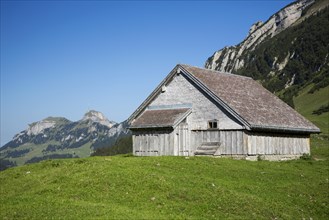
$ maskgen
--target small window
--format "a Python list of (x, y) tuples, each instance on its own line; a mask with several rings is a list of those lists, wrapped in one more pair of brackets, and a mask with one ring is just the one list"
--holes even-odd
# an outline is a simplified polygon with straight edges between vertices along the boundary
[(208, 121), (208, 128), (211, 129), (218, 129), (218, 124), (217, 120), (211, 120), (213, 121)]

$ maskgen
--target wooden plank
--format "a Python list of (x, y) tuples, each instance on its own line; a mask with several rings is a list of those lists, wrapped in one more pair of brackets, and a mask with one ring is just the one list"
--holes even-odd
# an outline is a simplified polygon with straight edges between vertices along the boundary
[(224, 147), (225, 151), (224, 150), (225, 153), (223, 154), (229, 154), (230, 143), (226, 130), (224, 133), (225, 145), (225, 149)]
[(136, 146), (135, 151), (140, 151), (140, 144), (141, 146), (140, 141), (140, 134), (139, 134), (135, 137), (136, 141)]
[(142, 149), (142, 134), (139, 134), (138, 137), (138, 142), (137, 140), (138, 146), (137, 150), (140, 152)]
[(263, 154), (266, 154), (267, 148), (268, 136), (263, 136)]
[(135, 151), (140, 151), (140, 135), (136, 135), (138, 136), (135, 136), (135, 143), (136, 141), (135, 146)]
[(283, 139), (279, 137), (278, 136), (279, 142), (279, 154), (282, 155), (283, 153), (283, 146), (282, 148), (283, 144)]
[(287, 148), (289, 147), (287, 147), (289, 143), (287, 142), (289, 142), (287, 138), (288, 137), (282, 137), (283, 143), (282, 153), (283, 155), (288, 154), (288, 149)]
[(227, 148), (228, 152), (227, 153), (231, 155), (232, 153), (232, 148), (233, 142), (232, 144), (233, 141), (232, 136), (232, 132), (226, 132), (228, 143), (228, 150)]
[(168, 136), (171, 136), (167, 133), (165, 133), (162, 138), (162, 155), (167, 155), (166, 152), (166, 148), (170, 148), (172, 145), (170, 143), (170, 137)]
[(232, 131), (228, 133), (232, 134), (231, 135), (231, 154), (235, 155), (237, 151), (237, 148), (236, 150), (237, 146), (236, 142), (237, 140), (237, 135), (236, 131)]
[(132, 152), (135, 156), (135, 145), (136, 143), (135, 139), (135, 135), (133, 132), (132, 137), (132, 146), (133, 150), (132, 148)]
[(250, 133), (248, 136), (248, 154), (251, 155), (252, 153), (252, 136)]
[(257, 150), (259, 144), (258, 141), (258, 139), (256, 135), (251, 136), (253, 137), (253, 153), (254, 155), (258, 153), (257, 152), (258, 148)]
[(159, 152), (158, 150), (158, 155), (161, 156), (163, 151), (163, 147), (162, 149), (163, 143), (162, 142), (163, 138), (161, 138), (165, 135), (161, 132), (159, 132), (158, 137), (158, 146)]
[(174, 155), (175, 139), (175, 137), (176, 135), (174, 131), (172, 132), (171, 133), (169, 137), (170, 147), (169, 149), (168, 147), (168, 155)]
[(191, 132), (188, 126), (187, 127), (187, 141), (188, 155), (186, 156), (190, 156), (191, 154)]
[(236, 153), (239, 155), (240, 155), (242, 154), (243, 142), (242, 132), (241, 131), (237, 131), (237, 135), (236, 148), (237, 149)]
[(266, 150), (265, 154), (272, 154), (272, 148), (270, 144), (271, 138), (272, 137), (268, 137), (266, 140)]
[(147, 156), (151, 156), (150, 153), (151, 149), (151, 145), (150, 141), (151, 143), (150, 136), (149, 134), (146, 134), (146, 138), (147, 148)]
[(255, 155), (257, 154), (257, 138), (254, 134), (252, 137), (252, 154)]
[(235, 147), (235, 154), (241, 154), (240, 151), (241, 153), (241, 148), (242, 146), (240, 141), (241, 141), (240, 133), (239, 131), (235, 131), (236, 135), (235, 145), (234, 149)]
[(242, 132), (241, 131), (243, 140), (242, 145), (242, 154), (246, 155), (247, 153), (248, 155), (248, 135), (244, 132)]
[(241, 131), (237, 131), (237, 144), (236, 142), (237, 150), (237, 154), (242, 155), (243, 153), (244, 142), (243, 139), (243, 132)]
[(248, 155), (251, 154), (251, 135), (247, 134), (247, 153)]
[(149, 156), (148, 151), (149, 153), (149, 145), (148, 138), (148, 134), (145, 134), (143, 138), (144, 140), (145, 152), (145, 156)]
[(265, 152), (265, 137), (263, 136), (259, 136), (260, 140), (259, 151), (258, 155), (259, 154), (263, 155)]
[(225, 131), (221, 131), (220, 136), (220, 142), (222, 143), (221, 150), (221, 154), (226, 154), (226, 144), (225, 135)]
[(272, 154), (277, 154), (277, 146), (276, 137), (272, 137), (270, 143), (269, 143), (271, 147)]
[(166, 137), (167, 133), (165, 132), (164, 132), (161, 138), (163, 139), (161, 139), (162, 147), (162, 153), (161, 154), (162, 156), (166, 154), (165, 153), (166, 145), (168, 147), (170, 146), (167, 145), (166, 144)]

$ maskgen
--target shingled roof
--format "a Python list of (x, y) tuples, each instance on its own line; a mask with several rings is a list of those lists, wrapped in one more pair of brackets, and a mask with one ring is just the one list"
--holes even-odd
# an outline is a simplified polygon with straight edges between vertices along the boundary
[(135, 119), (131, 127), (155, 127), (173, 124), (173, 119), (177, 116), (175, 112), (178, 109), (168, 110), (146, 110), (148, 105), (161, 91), (162, 86), (170, 82), (177, 72), (181, 73), (195, 84), (201, 90), (210, 96), (216, 102), (220, 105), (230, 114), (240, 122), (248, 130), (258, 130), (263, 131), (309, 133), (318, 133), (321, 131), (317, 127), (302, 116), (292, 108), (266, 89), (259, 83), (251, 78), (228, 73), (222, 73), (217, 71), (190, 66), (188, 65), (178, 64), (170, 73), (131, 116), (128, 121)]
[(144, 111), (131, 125), (130, 128), (145, 128), (160, 127), (164, 128), (169, 127), (173, 127), (186, 117), (190, 111), (190, 108), (181, 108), (177, 109), (166, 109), (148, 110)]
[(302, 116), (292, 108), (266, 89), (259, 83), (251, 78), (228, 73), (223, 73), (216, 71), (194, 67), (186, 65), (180, 65), (182, 70), (191, 74), (200, 82), (205, 86), (216, 96), (225, 103), (226, 103), (228, 107), (248, 123), (251, 129), (261, 129), (291, 131), (320, 132), (320, 130), (314, 125)]

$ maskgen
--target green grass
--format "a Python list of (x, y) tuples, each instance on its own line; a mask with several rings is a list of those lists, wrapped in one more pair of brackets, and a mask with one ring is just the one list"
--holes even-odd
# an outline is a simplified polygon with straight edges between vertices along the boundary
[(328, 136), (320, 135), (312, 135), (311, 138), (311, 154), (313, 159), (318, 160), (316, 159), (325, 160), (329, 160), (329, 141)]
[(49, 218), (82, 219), (99, 218), (97, 219), (216, 219), (220, 218), (231, 219), (303, 219), (327, 219), (329, 215), (329, 199), (328, 160), (315, 161), (311, 160), (302, 160), (283, 162), (273, 162), (261, 161), (255, 162), (203, 157), (136, 157), (115, 156), (111, 157), (94, 157), (82, 159), (51, 160), (29, 165), (7, 169), (0, 173), (1, 192), (0, 197), (0, 219), (44, 219)]
[(328, 104), (329, 100), (329, 86), (328, 86), (317, 91), (312, 94), (307, 93), (311, 89), (312, 85), (309, 85), (309, 86), (300, 91), (300, 92), (298, 96), (294, 98), (294, 102), (296, 110), (301, 114), (320, 128), (322, 133), (325, 135), (329, 135), (329, 112), (324, 113), (320, 115), (316, 115), (312, 114), (313, 111), (318, 109), (322, 106)]

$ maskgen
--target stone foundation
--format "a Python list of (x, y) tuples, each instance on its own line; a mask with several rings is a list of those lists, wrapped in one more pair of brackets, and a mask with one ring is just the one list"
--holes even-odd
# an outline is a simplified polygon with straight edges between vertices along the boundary
[(298, 159), (303, 155), (218, 155), (220, 156), (215, 156), (213, 157), (224, 158), (230, 158), (240, 160), (258, 161), (258, 160), (277, 161), (281, 161), (294, 160)]

